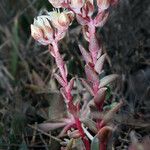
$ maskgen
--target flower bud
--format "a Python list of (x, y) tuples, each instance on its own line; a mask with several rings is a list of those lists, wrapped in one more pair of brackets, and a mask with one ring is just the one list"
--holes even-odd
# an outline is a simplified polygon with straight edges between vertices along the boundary
[(59, 24), (62, 26), (67, 26), (65, 27), (69, 26), (70, 22), (70, 20), (68, 16), (66, 15), (68, 14), (66, 14), (62, 12), (63, 13), (60, 13), (58, 20)]
[(70, 11), (65, 11), (61, 13), (56, 11), (51, 11), (53, 12), (49, 12), (48, 15), (46, 15), (38, 16), (37, 19), (34, 19), (34, 23), (31, 26), (31, 34), (35, 40), (36, 40), (42, 44), (45, 45), (47, 45), (53, 42), (54, 40), (58, 41), (62, 39), (65, 35), (66, 31), (71, 23), (74, 17), (73, 13)]
[(87, 0), (82, 10), (82, 15), (83, 17), (92, 16), (92, 15), (94, 11), (94, 1), (92, 0)]
[(48, 20), (45, 16), (40, 16), (38, 17), (36, 18), (38, 19), (34, 19), (34, 22), (31, 26), (31, 34), (33, 38), (39, 42), (44, 45), (48, 45), (53, 39), (53, 30)]
[(110, 0), (97, 0), (97, 4), (98, 8), (102, 11), (108, 9), (108, 8), (110, 5)]
[(55, 12), (50, 13), (51, 21), (54, 27), (57, 28), (58, 31), (63, 31), (67, 30), (70, 24), (72, 23), (74, 16), (72, 12), (69, 12), (65, 11), (60, 13), (55, 11)]
[(80, 10), (83, 6), (85, 2), (85, 0), (71, 0), (70, 6), (76, 13), (80, 13)]
[(35, 40), (39, 40), (43, 38), (43, 34), (42, 30), (38, 27), (32, 24), (31, 25), (31, 35)]

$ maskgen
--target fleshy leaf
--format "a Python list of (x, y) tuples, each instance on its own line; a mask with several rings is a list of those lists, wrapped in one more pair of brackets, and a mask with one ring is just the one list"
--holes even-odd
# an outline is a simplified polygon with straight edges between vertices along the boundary
[(95, 84), (98, 84), (99, 82), (99, 78), (97, 74), (96, 73), (93, 68), (92, 68), (88, 65), (86, 65), (85, 68), (85, 72), (88, 80)]
[(79, 130), (73, 130), (75, 131), (70, 131), (68, 132), (68, 136), (71, 138), (76, 138), (74, 139), (79, 138), (81, 137), (80, 131), (79, 133)]
[(96, 105), (96, 106), (101, 107), (103, 104), (105, 99), (106, 93), (107, 88), (100, 88), (98, 92), (97, 93), (94, 98), (93, 98)]
[(73, 116), (77, 116), (77, 114), (78, 110), (76, 105), (74, 105), (72, 101), (69, 101), (68, 104), (69, 111)]
[(67, 124), (64, 122), (59, 122), (55, 123), (42, 123), (37, 126), (42, 130), (46, 132), (57, 129), (58, 128), (63, 127)]
[(106, 58), (106, 54), (103, 54), (97, 61), (94, 68), (96, 72), (100, 74), (102, 70), (105, 59)]
[(52, 56), (55, 57), (55, 53), (53, 48), (52, 45), (49, 45), (48, 48), (49, 51)]
[(117, 74), (113, 74), (106, 76), (100, 80), (100, 83), (99, 88), (101, 88), (109, 84), (115, 80), (118, 76)]
[(98, 27), (103, 27), (103, 26), (106, 22), (108, 18), (109, 14), (110, 13), (105, 13), (102, 12), (98, 13), (98, 14), (94, 20), (95, 26)]
[(89, 53), (85, 50), (83, 46), (79, 44), (79, 48), (86, 63), (89, 64), (87, 63), (92, 62), (92, 59)]
[(66, 76), (67, 78), (68, 72), (67, 65), (65, 63), (64, 68)]
[(55, 79), (56, 78), (60, 85), (64, 87), (65, 85), (66, 87), (66, 82), (62, 79), (64, 78), (61, 78), (58, 74), (54, 74)]
[(70, 128), (75, 127), (74, 123), (70, 124), (67, 124), (62, 130), (58, 136), (59, 137), (63, 137), (66, 133), (69, 129), (70, 131)]
[(89, 127), (87, 128), (90, 129), (93, 133), (97, 133), (96, 123), (91, 119), (87, 118), (83, 118), (82, 122), (86, 125), (85, 126)]
[(103, 142), (107, 141), (107, 140), (111, 133), (113, 129), (112, 127), (108, 126), (103, 126), (105, 127), (101, 128), (97, 135), (101, 142)]
[(99, 141), (100, 142), (97, 136), (97, 134), (93, 139), (91, 143), (91, 150), (100, 150), (99, 145), (100, 145)]
[(85, 79), (80, 78), (81, 81), (84, 86), (92, 96), (94, 96), (94, 92), (92, 88)]
[(64, 87), (63, 87), (59, 89), (61, 90), (60, 91), (62, 95), (65, 100), (66, 103), (68, 101), (67, 96), (67, 94)]
[(77, 13), (76, 18), (80, 25), (81, 23), (82, 26), (87, 24), (89, 22), (87, 20), (80, 15), (78, 15)]
[(90, 36), (89, 47), (89, 51), (91, 52), (94, 65), (96, 63), (98, 52), (100, 49), (99, 43), (97, 39), (95, 34), (91, 34)]
[(83, 35), (86, 41), (87, 40), (89, 43), (89, 34), (88, 27), (87, 26), (83, 26), (82, 29)]
[(66, 88), (67, 91), (72, 90), (74, 85), (74, 82), (75, 78), (72, 78), (68, 84)]
[(121, 101), (117, 104), (110, 110), (104, 115), (103, 121), (106, 123), (110, 121), (112, 119), (113, 119), (114, 114), (118, 111), (123, 104), (123, 101)]

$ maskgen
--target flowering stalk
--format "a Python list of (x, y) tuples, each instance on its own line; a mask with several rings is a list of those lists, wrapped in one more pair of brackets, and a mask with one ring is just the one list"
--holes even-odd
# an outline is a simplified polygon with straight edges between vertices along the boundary
[[(106, 84), (102, 85), (101, 86), (101, 81), (99, 81), (99, 77), (97, 77), (101, 74), (106, 54), (102, 54), (102, 45), (99, 45), (99, 43), (96, 37), (96, 27), (102, 27), (106, 21), (108, 17), (108, 9), (113, 3), (114, 5), (114, 1), (106, 0), (97, 0), (98, 12), (94, 19), (93, 18), (93, 14), (95, 9), (94, 2), (93, 0), (87, 0), (82, 6), (81, 8), (81, 5), (76, 5), (76, 9), (73, 9), (76, 14), (77, 19), (78, 21), (82, 26), (83, 30), (83, 34), (86, 40), (88, 41), (89, 45), (89, 53), (80, 45), (79, 47), (84, 58), (86, 63), (85, 67), (85, 71), (88, 81), (90, 81), (90, 86), (91, 84), (90, 90), (93, 94), (93, 98), (95, 105), (100, 113), (103, 111), (103, 106), (105, 99), (106, 94), (106, 90), (105, 86), (109, 83), (113, 81), (117, 76), (118, 75), (110, 75), (109, 77), (105, 77), (106, 81), (105, 80)], [(104, 128), (106, 124), (104, 120), (102, 119), (97, 119), (97, 130), (100, 131)], [(106, 148), (107, 138), (100, 143), (100, 150), (106, 150)], [(87, 82), (86, 82), (87, 85), (89, 83)]]
[[(56, 64), (59, 69), (61, 75), (55, 74), (55, 77), (61, 85), (62, 86), (61, 91), (61, 92), (65, 99), (65, 101), (67, 105), (68, 110), (73, 117), (72, 122), (73, 123), (68, 126), (67, 125), (67, 130), (69, 129), (75, 124), (77, 129), (78, 129), (81, 136), (85, 144), (86, 150), (89, 150), (90, 146), (89, 142), (85, 136), (85, 135), (81, 126), (81, 122), (78, 116), (77, 108), (74, 104), (73, 102), (73, 98), (71, 93), (73, 86), (74, 82), (74, 78), (70, 80), (70, 83), (67, 79), (67, 74), (68, 74), (66, 66), (60, 53), (59, 52), (58, 45), (58, 41), (62, 38), (64, 37), (66, 30), (67, 32), (68, 27), (71, 23), (73, 18), (72, 19), (73, 16), (71, 12), (66, 12), (62, 13), (56, 12), (51, 12), (46, 16), (42, 16), (35, 20), (33, 25), (31, 25), (31, 33), (34, 39), (35, 39), (41, 43), (42, 45), (44, 42), (44, 45), (49, 45), (49, 51), (50, 53), (55, 59)], [(48, 21), (49, 21), (52, 23), (53, 27), (50, 25)]]
[[(104, 25), (107, 20), (109, 13), (109, 9), (112, 5), (116, 4), (117, 0), (97, 0), (97, 8), (94, 4), (94, 0), (48, 0), (54, 7), (58, 8), (62, 7), (72, 11), (57, 12), (57, 11), (50, 12), (46, 15), (40, 16), (36, 18), (31, 26), (31, 34), (35, 40), (39, 42), (44, 45), (48, 45), (50, 54), (55, 58), (55, 61), (60, 73), (58, 74), (53, 74), (61, 86), (60, 90), (65, 100), (69, 114), (68, 117), (58, 124), (58, 127), (65, 126), (63, 130), (60, 135), (63, 135), (63, 133), (68, 131), (71, 127), (75, 127), (77, 129), (73, 133), (69, 133), (70, 136), (75, 137), (81, 137), (84, 144), (86, 148), (86, 150), (90, 150), (90, 144), (88, 139), (89, 135), (88, 130), (85, 130), (81, 122), (81, 118), (86, 118), (88, 115), (90, 103), (86, 104), (87, 108), (82, 110), (79, 105), (75, 105), (73, 101), (73, 96), (71, 92), (73, 88), (74, 84), (74, 77), (69, 82), (67, 79), (68, 72), (67, 71), (66, 65), (59, 51), (58, 45), (58, 41), (64, 37), (66, 32), (68, 28), (71, 24), (75, 13), (77, 21), (81, 24), (84, 37), (88, 43), (88, 51), (79, 43), (79, 47), (85, 61), (85, 72), (87, 79), (81, 79), (82, 83), (91, 95), (93, 96), (92, 101), (95, 108), (97, 109), (98, 113), (102, 114), (105, 101), (107, 87), (105, 86), (115, 80), (118, 76), (115, 74), (109, 75), (99, 80), (99, 77), (102, 72), (103, 67), (106, 56), (106, 54), (102, 54), (102, 45), (98, 41), (96, 34), (96, 28)], [(122, 102), (118, 103), (118, 104), (108, 111), (105, 114), (102, 118), (96, 118), (96, 135), (100, 140), (99, 146), (100, 150), (106, 150), (107, 141), (108, 137), (112, 130), (111, 126), (107, 126), (107, 124), (113, 116), (118, 110), (121, 106)], [(95, 17), (93, 17), (94, 11), (98, 8), (97, 13)], [(93, 139), (91, 135), (89, 139)]]
[(65, 93), (65, 96), (63, 97), (65, 97), (68, 110), (73, 116), (75, 121), (76, 126), (82, 138), (86, 148), (86, 150), (90, 150), (90, 146), (89, 142), (85, 136), (85, 135), (81, 126), (81, 120), (80, 122), (78, 115), (77, 117), (77, 112), (76, 107), (73, 103), (73, 98), (71, 93), (72, 87), (70, 87), (68, 82), (67, 79), (67, 74), (65, 73), (65, 69), (64, 65), (65, 66), (62, 58), (58, 50), (58, 47), (56, 42), (55, 42), (53, 43), (52, 43), (55, 54), (56, 55), (55, 60), (58, 68), (59, 68), (61, 75), (61, 76), (65, 82), (65, 83), (62, 88), (64, 88), (64, 93), (62, 90), (63, 96)]
[[(86, 83), (86, 87), (90, 87), (88, 89), (91, 94), (92, 92), (94, 102), (97, 109), (100, 113), (103, 111), (103, 105), (105, 100), (106, 92), (107, 88), (105, 88), (106, 85), (114, 80), (117, 76), (118, 75), (113, 75), (104, 78), (108, 80), (106, 80), (104, 85), (101, 85), (101, 81), (99, 81), (99, 75), (101, 74), (106, 54), (102, 54), (102, 45), (99, 45), (99, 43), (96, 37), (96, 27), (102, 27), (106, 21), (108, 17), (108, 13), (107, 9), (111, 6), (111, 1), (105, 0), (97, 0), (98, 10), (98, 12), (94, 19), (93, 18), (92, 14), (93, 15), (95, 8), (94, 3), (95, 2), (91, 0), (87, 0), (82, 7), (80, 7), (73, 10), (81, 10), (77, 12), (76, 13), (77, 18), (78, 22), (82, 25), (83, 30), (83, 34), (85, 38), (89, 44), (89, 54), (80, 44), (79, 47), (81, 52), (86, 63), (85, 67), (85, 71), (88, 81), (90, 81), (90, 84), (86, 81), (83, 82), (84, 86)], [(102, 119), (97, 119), (96, 124), (97, 122), (97, 130), (99, 131), (104, 128), (106, 124), (104, 120)], [(107, 138), (100, 143), (100, 150), (106, 150), (106, 148)]]

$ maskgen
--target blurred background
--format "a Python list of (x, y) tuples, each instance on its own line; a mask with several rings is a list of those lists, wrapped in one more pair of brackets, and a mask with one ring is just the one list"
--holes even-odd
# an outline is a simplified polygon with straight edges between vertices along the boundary
[[(60, 103), (61, 96), (58, 91), (59, 87), (53, 77), (56, 67), (53, 58), (48, 54), (47, 47), (40, 45), (33, 40), (30, 35), (30, 25), (33, 21), (33, 18), (46, 10), (51, 11), (52, 7), (47, 0), (0, 0), (0, 149), (20, 150), (33, 149), (50, 149), (54, 150), (59, 149), (60, 146), (57, 140), (54, 140), (50, 137), (35, 130), (30, 125), (43, 122), (42, 121), (59, 118), (64, 112), (65, 108), (62, 101)], [(105, 66), (106, 73), (116, 73), (120, 75), (120, 79), (118, 82), (118, 88), (116, 88), (114, 92), (117, 96), (126, 100), (126, 106), (123, 107), (118, 118), (114, 119), (118, 127), (117, 133), (114, 137), (114, 141), (115, 149), (121, 150), (126, 149), (130, 143), (129, 134), (130, 130), (135, 130), (139, 139), (140, 139), (149, 134), (150, 128), (150, 44), (150, 0), (120, 0), (119, 5), (111, 10), (111, 14), (107, 23), (102, 29), (98, 29), (97, 33), (98, 37), (102, 39), (104, 47), (104, 51), (108, 54), (107, 62)], [(81, 28), (75, 20), (67, 35), (60, 43), (61, 52), (66, 60), (69, 72), (69, 76), (84, 76), (84, 71), (82, 59), (77, 44), (79, 36), (82, 36), (80, 32)], [(58, 106), (63, 105), (60, 110), (52, 109)], [(58, 130), (52, 133), (57, 135)]]

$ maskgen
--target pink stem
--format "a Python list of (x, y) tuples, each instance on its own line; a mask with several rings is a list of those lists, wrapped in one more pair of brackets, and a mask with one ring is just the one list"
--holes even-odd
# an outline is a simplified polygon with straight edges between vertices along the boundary
[[(66, 71), (65, 70), (65, 65), (63, 60), (60, 54), (58, 48), (56, 40), (54, 43), (53, 41), (53, 45), (52, 43), (53, 47), (55, 56), (55, 60), (58, 68), (59, 68), (61, 75), (65, 82), (68, 84)], [(81, 125), (81, 122), (78, 117), (73, 114), (74, 118), (76, 122), (76, 126), (79, 131), (81, 135), (86, 148), (86, 150), (90, 150), (90, 144), (87, 138), (86, 137)], [(69, 102), (73, 103), (71, 104), (74, 105), (73, 102), (73, 98), (71, 94), (71, 90), (70, 88), (67, 92), (67, 96), (68, 102)], [(71, 107), (67, 107), (68, 109)], [(71, 112), (71, 110), (68, 111)]]
[[(97, 60), (98, 51), (100, 50), (99, 45), (97, 45), (98, 43), (93, 44), (93, 40), (95, 42), (97, 42), (95, 27), (93, 24), (92, 18), (88, 26), (89, 30), (90, 37), (89, 44), (89, 50), (91, 54), (92, 60), (93, 58), (93, 62), (94, 66)], [(99, 130), (106, 125), (105, 124), (103, 121), (104, 120), (99, 119), (98, 118), (96, 122), (97, 126), (98, 131)], [(103, 142), (98, 143), (100, 144), (100, 150), (106, 150), (106, 144), (107, 142), (105, 141)], [(94, 91), (95, 95), (96, 95), (99, 89), (97, 84), (95, 82), (93, 85), (93, 89), (95, 89)], [(102, 106), (103, 108), (104, 101), (99, 105), (101, 106), (98, 106), (100, 113), (102, 110)], [(95, 38), (95, 40), (92, 39)], [(94, 70), (94, 67), (93, 68)]]
[(96, 39), (96, 37), (95, 33), (96, 35), (95, 30), (95, 26), (93, 24), (93, 20), (91, 19), (88, 25), (89, 35), (90, 35), (89, 40), (89, 50), (91, 54), (92, 59), (94, 64), (96, 63), (98, 51), (97, 48), (93, 47), (93, 42), (94, 40), (92, 39)]
[(54, 49), (55, 59), (58, 69), (59, 68), (61, 75), (65, 82), (67, 82), (67, 75), (65, 69), (65, 65), (61, 55), (60, 54), (58, 49), (57, 42), (53, 42), (53, 44), (52, 44)]
[(86, 150), (90, 150), (90, 145), (89, 141), (86, 137), (81, 125), (81, 120), (80, 122), (79, 118), (76, 118), (76, 124), (79, 131), (82, 137), (82, 139), (84, 143)]
[(85, 137), (84, 136), (83, 140), (86, 150), (90, 150), (90, 145), (89, 140)]

